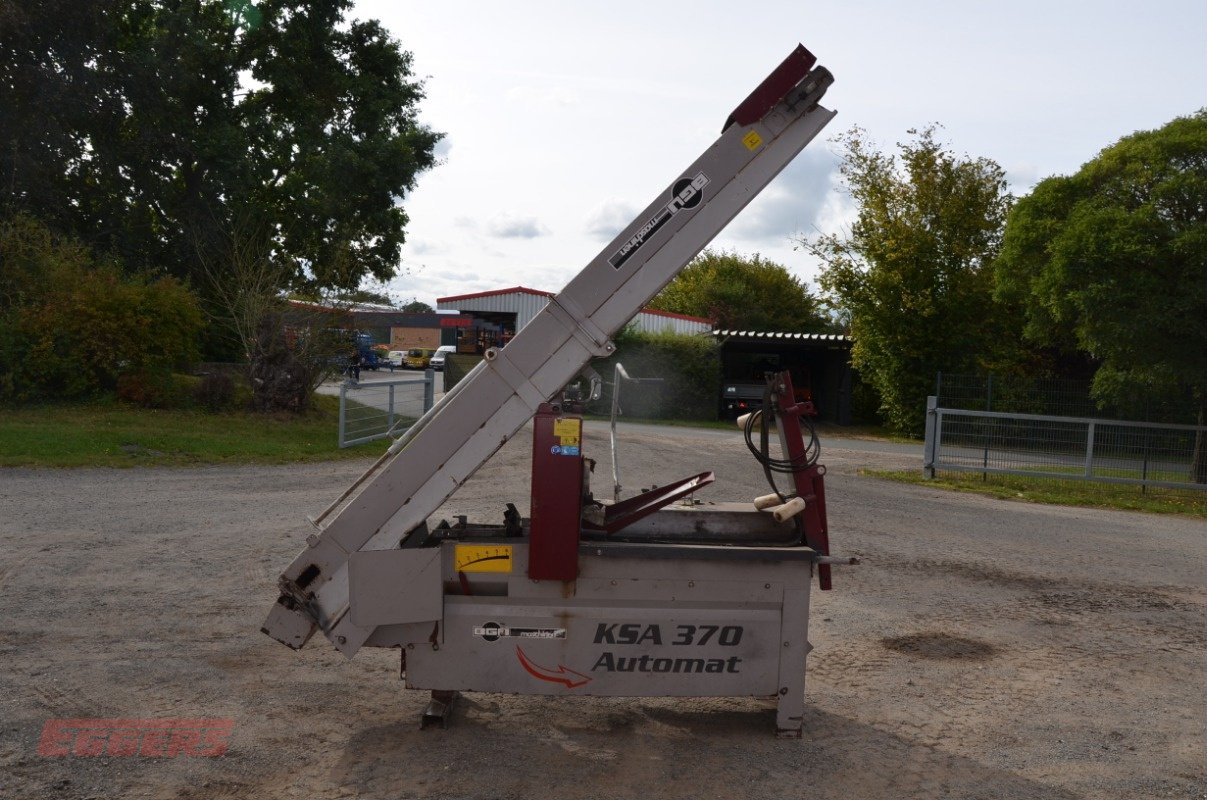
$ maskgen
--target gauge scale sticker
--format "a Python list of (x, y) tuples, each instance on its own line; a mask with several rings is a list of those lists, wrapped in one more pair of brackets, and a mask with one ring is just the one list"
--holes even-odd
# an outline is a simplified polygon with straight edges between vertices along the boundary
[(513, 548), (509, 545), (483, 545), (457, 544), (454, 550), (454, 570), (459, 572), (511, 573), (513, 560)]

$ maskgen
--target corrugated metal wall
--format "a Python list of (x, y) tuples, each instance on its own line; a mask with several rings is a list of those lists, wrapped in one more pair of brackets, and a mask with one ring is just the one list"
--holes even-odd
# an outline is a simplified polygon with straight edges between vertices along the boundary
[(547, 305), (549, 298), (545, 296), (526, 293), (513, 292), (505, 294), (490, 295), (463, 300), (441, 301), (437, 303), (440, 310), (458, 310), (468, 312), (488, 312), (516, 314), (516, 331), (520, 330)]
[(657, 333), (668, 332), (679, 334), (694, 334), (707, 333), (712, 330), (712, 326), (708, 323), (682, 319), (644, 312), (640, 312), (634, 320), (637, 327), (640, 331)]

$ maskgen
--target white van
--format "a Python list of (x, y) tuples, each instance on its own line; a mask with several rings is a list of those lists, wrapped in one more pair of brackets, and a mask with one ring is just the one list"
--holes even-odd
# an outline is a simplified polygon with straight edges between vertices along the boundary
[(447, 345), (445, 346), (440, 346), (432, 357), (429, 364), (430, 368), (437, 371), (443, 371), (446, 354), (456, 353), (456, 346)]

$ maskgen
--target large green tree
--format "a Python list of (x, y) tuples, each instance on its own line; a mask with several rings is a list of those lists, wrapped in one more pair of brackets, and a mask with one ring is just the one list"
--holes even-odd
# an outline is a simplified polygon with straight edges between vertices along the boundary
[(103, 0), (84, 4), (50, 0), (44, 3), (0, 3), (0, 84), (5, 100), (0, 123), (0, 212), (30, 214), (102, 251), (117, 254), (129, 270), (168, 272), (195, 282), (239, 242), (253, 216), (257, 232), (267, 231), (284, 279), (294, 288), (355, 289), (365, 276), (385, 281), (396, 273), (407, 217), (400, 203), (420, 172), (434, 165), (433, 149), (440, 136), (416, 120), (423, 87), (411, 76), (411, 57), (377, 22), (348, 19), (351, 0)]
[[(1020, 309), (1026, 319), (1025, 337), (1039, 346), (1085, 352), (1099, 364), (1092, 387), (1098, 400), (1126, 409), (1133, 398), (1158, 398), (1189, 394), (1198, 404), (1200, 421), (1207, 415), (1207, 108), (1154, 130), (1135, 133), (1108, 147), (1073, 175), (1044, 179), (1011, 213), (997, 270), (999, 297)], [(1207, 483), (1207, 455), (1200, 452), (1196, 468), (1198, 480)]]
[(898, 145), (899, 154), (881, 153), (858, 127), (836, 138), (843, 158), (841, 173), (858, 211), (849, 231), (803, 240), (802, 245), (826, 264), (819, 280), (835, 305), (850, 320), (853, 364), (882, 397), (881, 413), (892, 427), (903, 432), (920, 433), (924, 419), (925, 401), (938, 371), (973, 371), (990, 365), (999, 352), (1004, 325), (994, 304), (992, 263), (998, 252), (1003, 225), (1012, 202), (1001, 167), (990, 159), (959, 157), (936, 139), (935, 127), (909, 132), (914, 138)]
[(651, 307), (661, 310), (713, 319), (719, 329), (796, 332), (819, 332), (827, 329), (830, 323), (816, 299), (804, 284), (783, 266), (765, 259), (759, 253), (748, 257), (732, 252), (706, 250), (697, 257), (652, 300)]

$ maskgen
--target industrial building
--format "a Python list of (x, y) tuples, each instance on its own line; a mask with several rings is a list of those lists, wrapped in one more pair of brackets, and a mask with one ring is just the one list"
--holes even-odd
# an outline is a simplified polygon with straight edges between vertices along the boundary
[[(436, 307), (442, 311), (449, 310), (472, 314), (476, 319), (492, 323), (501, 331), (501, 340), (495, 344), (504, 344), (541, 311), (548, 304), (554, 293), (519, 286), (497, 290), (439, 298)], [(713, 321), (709, 319), (645, 308), (631, 321), (638, 329), (645, 332), (687, 334), (707, 334), (713, 329)]]

